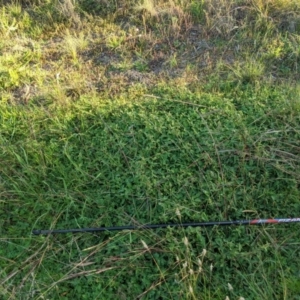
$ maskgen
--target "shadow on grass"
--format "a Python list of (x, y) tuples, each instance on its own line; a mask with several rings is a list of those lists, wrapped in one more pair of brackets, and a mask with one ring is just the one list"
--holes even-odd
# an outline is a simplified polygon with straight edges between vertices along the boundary
[[(117, 293), (125, 297), (143, 295), (156, 298), (167, 294), (170, 299), (189, 294), (191, 285), (200, 299), (226, 295), (226, 282), (234, 283), (237, 294), (245, 296), (264, 295), (258, 284), (261, 279), (268, 287), (268, 294), (282, 295), (287, 278), (296, 278), (295, 249), (297, 225), (255, 228), (224, 228), (148, 231), (39, 237), (31, 237), (31, 229), (99, 227), (104, 226), (169, 222), (278, 217), (292, 217), (299, 208), (299, 119), (295, 114), (293, 102), (287, 91), (266, 89), (258, 90), (250, 86), (234, 95), (195, 94), (181, 88), (161, 86), (152, 90), (152, 95), (128, 100), (124, 97), (111, 101), (84, 98), (73, 104), (54, 109), (3, 105), (1, 135), (1, 174), (1, 254), (3, 294), (13, 297), (22, 293), (28, 298), (37, 296), (70, 297), (80, 292), (92, 297), (103, 295), (108, 299)], [(203, 266), (204, 271), (187, 271), (181, 266), (187, 262), (191, 270), (195, 269), (204, 247), (209, 250)], [(256, 274), (257, 279), (252, 279), (248, 292), (244, 285), (250, 280), (248, 274)], [(183, 246), (182, 240), (186, 236), (189, 246)], [(90, 286), (95, 284), (98, 288), (90, 290)], [(214, 266), (214, 272), (210, 273), (210, 265)], [(279, 272), (275, 278), (272, 272)]]

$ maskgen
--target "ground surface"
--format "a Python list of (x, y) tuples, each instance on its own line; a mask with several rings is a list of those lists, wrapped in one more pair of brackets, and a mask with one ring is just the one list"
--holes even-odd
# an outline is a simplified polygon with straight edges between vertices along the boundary
[(205, 0), (201, 1), (72, 1), (29, 0), (25, 1), (1, 1), (0, 30), (0, 294), (3, 299), (167, 299), (300, 299), (299, 224), (287, 224), (253, 227), (249, 226), (173, 229), (37, 236), (30, 234), (35, 229), (55, 229), (172, 222), (211, 221), (300, 216), (300, 89), (299, 85), (300, 39), (300, 7), (297, 1), (274, 0), (262, 1)]

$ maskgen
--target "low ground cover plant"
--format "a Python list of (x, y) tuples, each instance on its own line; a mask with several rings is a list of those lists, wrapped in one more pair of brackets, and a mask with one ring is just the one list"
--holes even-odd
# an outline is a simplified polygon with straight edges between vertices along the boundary
[(299, 246), (299, 224), (287, 224), (252, 227), (174, 228), (100, 233), (35, 236), (30, 233), (35, 229), (82, 228), (132, 224), (196, 222), (284, 217), (299, 217), (300, 199), (300, 99), (299, 74), (300, 8), (298, 1), (270, 0), (235, 1), (231, 0), (178, 1), (164, 0), (127, 1), (65, 0), (2, 1), (0, 15), (0, 294), (3, 299), (178, 299), (300, 299)]

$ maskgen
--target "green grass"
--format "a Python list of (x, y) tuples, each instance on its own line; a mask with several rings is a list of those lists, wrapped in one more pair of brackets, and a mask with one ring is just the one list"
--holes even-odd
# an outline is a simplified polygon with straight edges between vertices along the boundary
[(214, 1), (108, 1), (101, 5), (96, 1), (35, 1), (1, 1), (0, 30), (0, 292), (0, 299), (296, 299), (300, 299), (299, 224), (287, 224), (251, 227), (223, 227), (149, 230), (40, 236), (32, 236), (31, 230), (94, 227), (133, 224), (247, 219), (279, 217), (299, 217), (300, 207), (300, 87), (297, 81), (299, 77), (299, 5), (297, 1), (274, 0), (264, 1), (239, 1), (223, 0), (216, 6)]

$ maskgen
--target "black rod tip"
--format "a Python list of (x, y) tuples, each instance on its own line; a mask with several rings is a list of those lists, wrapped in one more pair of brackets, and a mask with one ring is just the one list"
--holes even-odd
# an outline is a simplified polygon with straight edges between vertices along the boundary
[(42, 232), (42, 230), (33, 230), (32, 233), (34, 235), (40, 235)]

